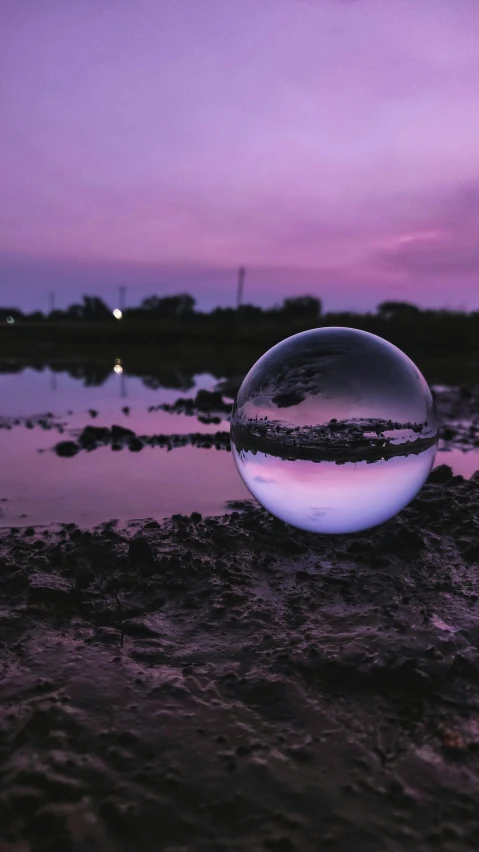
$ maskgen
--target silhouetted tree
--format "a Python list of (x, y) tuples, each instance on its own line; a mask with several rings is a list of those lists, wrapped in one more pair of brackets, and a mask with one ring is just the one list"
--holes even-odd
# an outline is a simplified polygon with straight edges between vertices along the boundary
[(245, 304), (238, 307), (237, 311), (239, 315), (242, 319), (249, 319), (247, 320), (256, 319), (261, 319), (265, 313), (262, 308), (256, 305), (249, 304)]
[(65, 314), (68, 319), (80, 319), (84, 317), (84, 305), (76, 303), (69, 306), (66, 310)]
[(95, 296), (83, 295), (83, 318), (87, 320), (97, 321), (106, 319), (111, 317), (111, 312), (105, 303), (101, 298)]
[(155, 296), (151, 296), (144, 299), (141, 304), (141, 310), (147, 311), (155, 317), (184, 317), (193, 314), (196, 301), (190, 294), (178, 294), (178, 295), (162, 297)]
[(277, 312), (288, 319), (297, 319), (301, 318), (315, 320), (321, 316), (322, 308), (321, 302), (318, 298), (307, 296), (298, 297), (285, 299)]
[(413, 304), (407, 302), (397, 301), (384, 301), (377, 306), (377, 313), (385, 319), (390, 319), (399, 316), (409, 317), (414, 314), (415, 315), (420, 314), (420, 309)]
[(0, 308), (0, 321), (6, 321), (7, 317), (11, 317), (15, 320), (18, 320), (24, 317), (24, 315), (22, 311), (18, 309), (14, 308)]

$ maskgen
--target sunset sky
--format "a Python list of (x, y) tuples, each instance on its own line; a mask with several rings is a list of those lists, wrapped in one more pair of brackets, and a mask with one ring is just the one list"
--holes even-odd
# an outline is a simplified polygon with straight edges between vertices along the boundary
[(320, 295), (326, 309), (372, 309), (382, 299), (406, 299), (425, 305), (479, 309), (479, 3), (475, 0), (2, 0), (0, 7), (0, 144), (2, 169), (0, 219), (0, 304), (47, 309), (49, 290), (55, 290), (59, 307), (95, 292), (114, 306), (119, 285), (127, 285), (127, 302), (136, 303), (149, 293), (191, 292), (202, 308), (233, 302), (237, 266), (247, 266), (245, 300), (267, 305), (290, 295)]

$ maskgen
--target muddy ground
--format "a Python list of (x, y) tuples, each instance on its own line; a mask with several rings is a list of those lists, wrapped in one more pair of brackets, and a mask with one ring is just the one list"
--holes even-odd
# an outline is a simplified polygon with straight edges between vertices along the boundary
[(350, 536), (316, 536), (294, 530), (246, 502), (224, 518), (176, 517), (161, 526), (154, 521), (137, 522), (122, 530), (113, 521), (91, 532), (67, 525), (57, 531), (30, 528), (2, 532), (0, 564), (0, 852), (279, 852), (435, 850), (462, 852), (479, 849), (479, 473), (466, 481), (442, 467), (435, 470), (418, 498), (397, 517), (372, 531)]

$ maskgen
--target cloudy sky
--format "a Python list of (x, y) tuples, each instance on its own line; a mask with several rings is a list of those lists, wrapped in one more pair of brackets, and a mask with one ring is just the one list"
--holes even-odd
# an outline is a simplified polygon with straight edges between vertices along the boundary
[(0, 304), (46, 308), (48, 290), (55, 289), (60, 306), (94, 291), (114, 303), (119, 284), (128, 286), (127, 299), (133, 304), (148, 294), (189, 290), (203, 307), (232, 303), (238, 264), (247, 266), (245, 300), (269, 305), (288, 295), (311, 293), (322, 297), (325, 307), (371, 309), (384, 298), (413, 300), (423, 305), (479, 308), (479, 47), (479, 3), (475, 0), (59, 0), (2, 0), (0, 7), (0, 109), (1, 113)]

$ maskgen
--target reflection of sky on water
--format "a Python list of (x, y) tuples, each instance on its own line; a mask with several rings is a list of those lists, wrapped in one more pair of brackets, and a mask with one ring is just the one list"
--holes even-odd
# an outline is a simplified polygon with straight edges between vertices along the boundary
[[(208, 374), (202, 374), (195, 377), (194, 389), (186, 393), (180, 389), (148, 387), (140, 378), (123, 373), (117, 375), (113, 370), (119, 360), (111, 364), (111, 375), (101, 385), (85, 385), (82, 379), (75, 378), (66, 372), (38, 371), (28, 368), (16, 373), (0, 373), (0, 415), (4, 417), (33, 416), (50, 411), (60, 418), (69, 410), (73, 411), (75, 416), (80, 416), (84, 425), (84, 416), (90, 408), (98, 410), (100, 416), (110, 421), (106, 425), (112, 425), (111, 416), (122, 417), (121, 407), (129, 406), (133, 416), (143, 413), (143, 424), (151, 423), (151, 414), (146, 413), (147, 406), (163, 403), (173, 403), (179, 396), (193, 396), (200, 389), (212, 389), (217, 380)], [(131, 428), (138, 429), (134, 424)]]
[(443, 464), (447, 465), (451, 467), (455, 475), (461, 475), (466, 478), (470, 478), (474, 472), (479, 471), (479, 448), (464, 452), (459, 449), (453, 449), (447, 451), (441, 450), (437, 453), (434, 466), (436, 467)]
[[(147, 407), (165, 402), (172, 403), (179, 396), (194, 396), (200, 387), (211, 388), (216, 383), (212, 376), (197, 376), (195, 387), (186, 393), (175, 389), (148, 389), (139, 378), (114, 374), (101, 386), (85, 387), (82, 381), (63, 373), (40, 372), (28, 369), (18, 374), (0, 374), (0, 414), (7, 416), (31, 416), (51, 411), (67, 422), (66, 435), (18, 426), (9, 431), (0, 430), (0, 498), (8, 498), (0, 506), (0, 525), (20, 525), (61, 521), (92, 525), (111, 518), (166, 517), (176, 512), (187, 513), (219, 514), (224, 512), (226, 500), (243, 499), (251, 496), (238, 475), (230, 453), (187, 447), (169, 452), (165, 449), (147, 447), (141, 453), (115, 452), (107, 447), (69, 459), (59, 458), (50, 449), (58, 440), (70, 437), (68, 429), (82, 428), (88, 423), (108, 427), (115, 423), (130, 427), (141, 434), (199, 431), (208, 432), (229, 428), (225, 421), (221, 426), (200, 424), (195, 418), (158, 412), (148, 413)], [(454, 451), (437, 453), (435, 464), (448, 463), (455, 472), (468, 476), (479, 469), (479, 449), (465, 453)], [(266, 489), (274, 477), (264, 465), (255, 473), (265, 481), (257, 484)], [(86, 414), (90, 407), (99, 411), (95, 420)], [(393, 471), (394, 459), (385, 463), (385, 471)], [(131, 410), (130, 416), (123, 415), (122, 409), (127, 404)], [(322, 511), (316, 500), (309, 505)], [(67, 410), (74, 410), (73, 416), (64, 416)]]
[(251, 496), (238, 476), (230, 453), (187, 446), (170, 452), (165, 449), (146, 447), (137, 454), (125, 449), (117, 453), (109, 447), (100, 448), (90, 453), (81, 453), (73, 458), (60, 458), (53, 452), (37, 453), (37, 446), (51, 447), (55, 440), (52, 433), (22, 430), (0, 433), (0, 454), (2, 461), (0, 484), (0, 498), (6, 498), (5, 502), (0, 502), (0, 526), (17, 526), (58, 522), (75, 522), (82, 526), (90, 526), (114, 518), (125, 520), (133, 518), (164, 518), (176, 513), (189, 514), (196, 510), (205, 515), (224, 514), (226, 500), (245, 500)]
[(296, 527), (322, 533), (354, 532), (380, 524), (396, 514), (410, 502), (427, 477), (434, 460), (435, 446), (417, 455), (401, 456), (373, 463), (359, 462), (340, 465), (330, 462), (289, 461), (261, 453), (243, 452), (239, 454), (233, 449), (235, 461), (245, 482), (252, 493), (266, 509), (282, 520)]
[[(60, 458), (50, 449), (60, 440), (70, 439), (87, 424), (111, 427), (114, 423), (131, 428), (139, 434), (203, 432), (207, 433), (228, 428), (228, 423), (204, 425), (195, 418), (160, 411), (148, 412), (148, 406), (174, 402), (180, 396), (194, 396), (200, 388), (212, 389), (217, 380), (209, 375), (197, 375), (194, 388), (186, 394), (178, 389), (147, 388), (139, 378), (133, 377), (113, 374), (113, 364), (111, 377), (100, 386), (86, 386), (66, 373), (53, 374), (29, 369), (16, 374), (0, 374), (0, 414), (5, 417), (32, 416), (51, 411), (65, 424), (65, 434), (22, 426), (0, 431), (0, 525), (46, 524), (57, 521), (74, 522), (88, 526), (113, 518), (167, 517), (175, 513), (219, 514), (225, 512), (225, 501), (251, 497), (239, 478), (229, 453), (187, 446), (170, 452), (165, 449), (147, 447), (134, 454), (127, 449), (117, 453), (107, 446), (90, 453), (82, 452), (73, 458)], [(97, 418), (91, 418), (88, 413), (89, 408), (99, 411)], [(121, 411), (124, 406), (130, 406), (128, 417)]]

